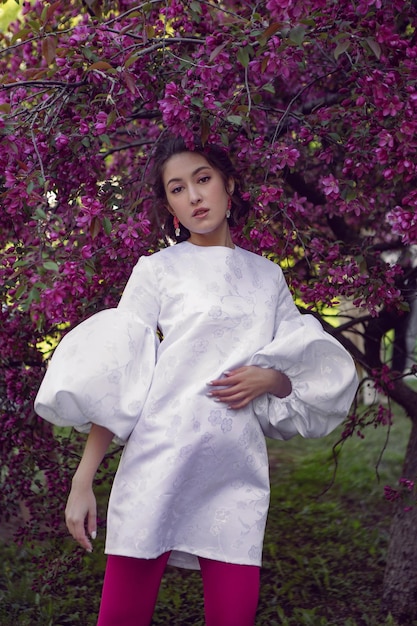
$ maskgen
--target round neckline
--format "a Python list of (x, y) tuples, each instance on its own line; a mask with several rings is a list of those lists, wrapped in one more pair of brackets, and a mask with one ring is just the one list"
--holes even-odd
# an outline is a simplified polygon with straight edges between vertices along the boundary
[(232, 248), (228, 246), (218, 245), (214, 245), (202, 246), (193, 243), (188, 240), (181, 242), (187, 244), (190, 246), (197, 249), (223, 249), (227, 251), (234, 251), (238, 249), (238, 245), (237, 247), (234, 243), (234, 247)]

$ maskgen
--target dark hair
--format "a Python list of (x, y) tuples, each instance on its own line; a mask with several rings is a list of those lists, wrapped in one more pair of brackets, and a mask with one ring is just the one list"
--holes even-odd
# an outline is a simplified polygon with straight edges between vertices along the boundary
[[(165, 235), (175, 241), (182, 241), (190, 237), (190, 231), (180, 224), (180, 235), (176, 238), (173, 217), (166, 208), (167, 199), (163, 179), (164, 168), (165, 164), (172, 156), (185, 152), (194, 152), (202, 155), (212, 167), (216, 169), (222, 177), (226, 187), (231, 177), (235, 183), (234, 190), (231, 196), (232, 205), (229, 223), (231, 227), (238, 225), (248, 213), (250, 208), (249, 202), (243, 199), (241, 195), (239, 177), (225, 149), (214, 144), (208, 144), (202, 145), (199, 141), (194, 141), (194, 146), (190, 148), (182, 137), (170, 137), (158, 144), (154, 153), (152, 174), (151, 178), (154, 194), (157, 200), (157, 220)], [(163, 207), (165, 211), (159, 211)]]

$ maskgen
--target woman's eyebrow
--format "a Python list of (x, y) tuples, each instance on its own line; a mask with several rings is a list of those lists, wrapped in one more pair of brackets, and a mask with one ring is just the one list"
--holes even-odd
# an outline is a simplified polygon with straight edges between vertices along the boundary
[[(205, 165), (199, 167), (191, 173), (191, 175), (192, 177), (196, 175), (201, 171), (205, 169), (211, 169), (211, 166), (207, 165)], [(181, 182), (182, 180), (182, 178), (171, 178), (168, 182), (167, 180), (167, 185), (173, 182)]]

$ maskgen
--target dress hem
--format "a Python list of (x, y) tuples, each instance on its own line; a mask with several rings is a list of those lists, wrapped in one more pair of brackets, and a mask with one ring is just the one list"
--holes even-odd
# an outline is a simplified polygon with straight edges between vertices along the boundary
[(183, 549), (176, 547), (171, 548), (163, 548), (155, 554), (149, 555), (137, 554), (127, 553), (127, 551), (110, 549), (105, 549), (105, 555), (122, 556), (133, 558), (139, 558), (148, 560), (155, 559), (169, 552), (171, 553), (168, 564), (174, 567), (178, 567), (182, 569), (195, 570), (201, 570), (197, 559), (202, 558), (232, 564), (258, 567), (262, 567), (262, 562), (244, 561), (241, 559), (228, 559), (215, 557), (211, 554), (204, 553), (204, 551), (192, 552), (189, 548)]

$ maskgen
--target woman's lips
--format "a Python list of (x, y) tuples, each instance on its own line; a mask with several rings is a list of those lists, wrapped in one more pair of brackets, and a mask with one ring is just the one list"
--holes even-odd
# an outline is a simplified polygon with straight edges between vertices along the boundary
[(206, 216), (209, 211), (209, 209), (205, 208), (200, 208), (193, 211), (192, 216), (194, 218), (201, 218), (205, 216)]

